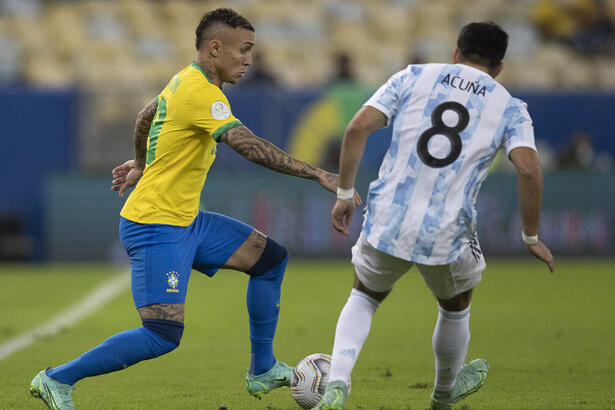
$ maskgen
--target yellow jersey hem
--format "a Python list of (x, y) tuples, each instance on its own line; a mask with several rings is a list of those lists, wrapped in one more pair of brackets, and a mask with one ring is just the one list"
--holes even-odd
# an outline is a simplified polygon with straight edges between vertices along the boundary
[(182, 227), (186, 227), (192, 224), (198, 213), (193, 216), (189, 220), (185, 218), (176, 218), (169, 216), (158, 216), (150, 218), (140, 218), (124, 214), (123, 209), (120, 213), (120, 216), (126, 219), (136, 223), (143, 224), (157, 224), (170, 225)]

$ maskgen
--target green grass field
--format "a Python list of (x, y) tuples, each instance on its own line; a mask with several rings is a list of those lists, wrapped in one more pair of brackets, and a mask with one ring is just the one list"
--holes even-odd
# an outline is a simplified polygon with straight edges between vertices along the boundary
[[(537, 260), (491, 260), (473, 298), (469, 358), (486, 357), (491, 367), (488, 381), (480, 391), (457, 405), (462, 409), (615, 409), (615, 317), (610, 296), (615, 288), (615, 260), (559, 260), (553, 276)], [(245, 393), (244, 375), (250, 359), (245, 294), (247, 278), (238, 272), (221, 271), (212, 280), (193, 272), (187, 303), (186, 328), (181, 347), (167, 356), (141, 363), (123, 371), (80, 381), (74, 397), (77, 409), (239, 409), (298, 409), (287, 389), (274, 391), (260, 402)], [(353, 373), (353, 389), (346, 407), (350, 409), (426, 409), (434, 375), (431, 338), (437, 312), (435, 302), (415, 270), (401, 280), (375, 316), (370, 335)], [(277, 358), (290, 364), (313, 352), (330, 352), (337, 318), (350, 290), (353, 270), (347, 261), (291, 262), (283, 286), (282, 307), (275, 346)], [(79, 297), (114, 274), (115, 268), (97, 265), (0, 265), (0, 344), (48, 320), (77, 301)], [(117, 332), (141, 325), (127, 289), (97, 312), (58, 335), (43, 340), (0, 361), (0, 409), (44, 409), (42, 403), (28, 395), (29, 382), (40, 369), (68, 361)]]

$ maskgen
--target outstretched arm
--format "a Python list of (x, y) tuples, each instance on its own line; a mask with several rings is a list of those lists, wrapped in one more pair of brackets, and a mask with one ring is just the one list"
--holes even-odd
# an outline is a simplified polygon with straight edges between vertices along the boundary
[[(518, 197), (522, 222), (523, 233), (527, 236), (537, 236), (542, 195), (543, 179), (542, 171), (538, 162), (536, 153), (533, 149), (525, 147), (514, 148), (510, 153), (510, 158), (516, 167), (518, 172)], [(536, 243), (526, 244), (529, 252), (539, 259), (546, 263), (552, 273), (554, 269), (554, 259), (549, 249), (539, 240)]]
[[(298, 177), (317, 181), (324, 188), (335, 193), (339, 185), (339, 175), (331, 173), (319, 168), (314, 167), (293, 157), (268, 141), (258, 137), (251, 132), (247, 127), (241, 125), (230, 129), (222, 134), (220, 138), (220, 142), (224, 142), (245, 158), (250, 161), (281, 173)], [(361, 202), (357, 195), (355, 195), (355, 200)]]
[[(364, 152), (367, 139), (371, 133), (387, 125), (387, 118), (383, 113), (372, 107), (366, 106), (361, 108), (353, 118), (347, 127), (345, 133), (340, 156), (340, 187), (343, 189), (348, 189), (354, 186), (356, 176), (360, 162)], [(355, 208), (355, 204), (351, 201), (343, 199), (338, 199), (332, 211), (331, 221), (334, 228), (341, 233), (345, 235), (349, 234), (348, 227), (350, 224)]]
[(124, 163), (114, 168), (112, 172), (113, 179), (111, 190), (115, 191), (119, 191), (119, 196), (123, 197), (126, 190), (136, 184), (142, 175), (143, 169), (145, 168), (146, 158), (147, 140), (150, 128), (157, 109), (157, 99), (153, 99), (145, 108), (139, 112), (135, 125), (134, 138), (135, 158)]

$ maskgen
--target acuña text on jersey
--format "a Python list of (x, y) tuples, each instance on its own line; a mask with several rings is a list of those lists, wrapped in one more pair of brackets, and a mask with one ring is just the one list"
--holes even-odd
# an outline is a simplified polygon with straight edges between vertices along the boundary
[(486, 86), (481, 86), (478, 82), (470, 81), (459, 76), (455, 75), (451, 77), (451, 74), (447, 74), (440, 83), (445, 84), (460, 90), (474, 93), (475, 95), (479, 95), (484, 97), (486, 92)]

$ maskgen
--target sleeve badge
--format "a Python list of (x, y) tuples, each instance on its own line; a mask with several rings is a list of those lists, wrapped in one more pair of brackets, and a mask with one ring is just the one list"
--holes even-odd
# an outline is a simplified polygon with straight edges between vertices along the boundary
[(230, 112), (230, 108), (222, 101), (217, 101), (212, 104), (211, 109), (211, 114), (214, 119), (219, 120), (224, 120), (229, 118), (231, 113)]

